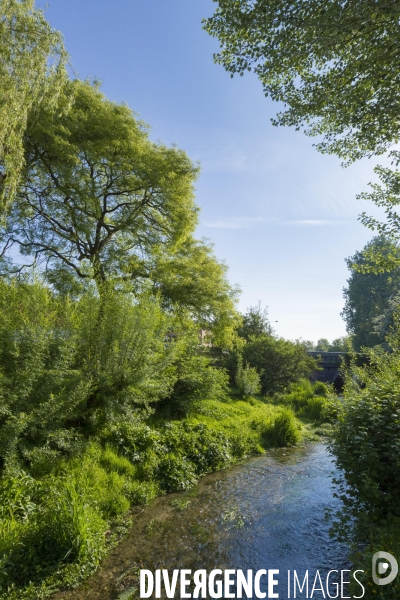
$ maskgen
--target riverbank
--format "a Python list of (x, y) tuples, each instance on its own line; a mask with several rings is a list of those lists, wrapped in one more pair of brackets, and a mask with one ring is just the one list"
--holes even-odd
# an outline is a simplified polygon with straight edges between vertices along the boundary
[[(8, 530), (3, 529), (3, 550), (8, 548), (7, 574), (13, 585), (6, 591), (3, 578), (2, 600), (45, 598), (56, 589), (76, 586), (97, 569), (103, 557), (117, 545), (131, 527), (130, 509), (135, 520), (136, 506), (141, 506), (167, 493), (183, 492), (190, 493), (200, 478), (208, 473), (220, 471), (250, 455), (262, 455), (267, 448), (293, 446), (305, 436), (309, 440), (312, 420), (298, 407), (298, 414), (303, 417), (303, 424), (290, 408), (291, 403), (252, 398), (245, 401), (231, 396), (218, 400), (205, 400), (193, 405), (188, 415), (180, 419), (166, 418), (162, 410), (137, 420), (134, 426), (114, 424), (90, 442), (76, 458), (59, 464), (49, 473), (34, 477), (27, 473), (17, 473), (8, 481), (8, 500), (11, 506), (18, 506), (24, 518), (11, 520)], [(59, 556), (62, 543), (65, 550), (60, 559), (51, 561), (48, 557)]]
[(135, 509), (133, 527), (120, 545), (103, 561), (101, 570), (86, 581), (76, 591), (56, 593), (53, 600), (128, 600), (138, 598), (138, 576), (140, 567), (154, 572), (158, 568), (172, 569), (252, 569), (271, 568), (280, 570), (279, 591), (286, 597), (286, 571), (296, 569), (299, 574), (309, 569), (312, 574), (319, 568), (322, 576), (330, 569), (347, 568), (347, 547), (329, 539), (329, 522), (324, 519), (324, 508), (338, 509), (338, 501), (332, 497), (330, 474), (333, 467), (331, 459), (322, 443), (314, 443), (290, 448), (269, 450), (261, 456), (250, 458), (226, 469), (203, 477), (196, 486), (187, 492), (160, 497), (143, 509)]

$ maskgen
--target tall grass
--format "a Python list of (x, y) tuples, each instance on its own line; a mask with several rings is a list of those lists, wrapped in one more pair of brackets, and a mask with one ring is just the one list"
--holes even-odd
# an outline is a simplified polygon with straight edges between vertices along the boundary
[(324, 415), (324, 409), (327, 403), (327, 397), (330, 389), (322, 382), (315, 382), (313, 383), (306, 379), (303, 379), (299, 381), (291, 384), (289, 393), (276, 397), (279, 403), (292, 407), (298, 416), (302, 416), (317, 421), (321, 420)]

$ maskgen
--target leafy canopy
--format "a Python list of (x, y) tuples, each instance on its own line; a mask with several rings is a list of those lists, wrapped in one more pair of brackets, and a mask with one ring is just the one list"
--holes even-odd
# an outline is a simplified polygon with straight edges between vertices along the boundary
[(7, 207), (13, 199), (24, 162), (23, 136), (33, 108), (39, 106), (48, 110), (57, 107), (60, 93), (66, 81), (66, 53), (63, 46), (61, 35), (53, 30), (46, 21), (42, 12), (34, 7), (34, 0), (0, 0), (0, 187), (0, 208)]
[(149, 140), (147, 127), (135, 118), (128, 107), (110, 102), (95, 86), (79, 81), (70, 82), (68, 92), (74, 95), (74, 104), (68, 113), (56, 116), (50, 115), (45, 111), (39, 112), (29, 126), (25, 138), (26, 166), (23, 182), (18, 193), (18, 200), (11, 211), (2, 235), (7, 250), (17, 243), (22, 254), (33, 257), (33, 264), (40, 264), (53, 280), (94, 279), (99, 285), (110, 279), (123, 279), (134, 278), (148, 258), (158, 248), (175, 249), (192, 231), (196, 223), (197, 209), (193, 200), (193, 183), (198, 171), (183, 151), (153, 143)]
[(400, 138), (400, 102), (398, 91), (400, 80), (400, 51), (398, 42), (400, 9), (399, 3), (382, 0), (306, 0), (215, 0), (218, 5), (214, 15), (205, 21), (206, 31), (220, 40), (221, 52), (214, 57), (232, 76), (253, 70), (258, 76), (263, 86), (265, 94), (285, 104), (285, 109), (276, 116), (275, 124), (304, 128), (309, 136), (325, 136), (317, 146), (321, 151), (334, 153), (351, 160), (375, 153), (380, 154)]
[[(148, 127), (136, 118), (128, 107), (109, 101), (96, 86), (87, 82), (73, 81), (66, 86), (66, 94), (74, 99), (69, 110), (57, 115), (38, 109), (29, 124), (25, 136), (26, 164), (16, 200), (10, 209), (6, 222), (0, 225), (2, 274), (16, 274), (37, 266), (57, 291), (79, 295), (91, 281), (95, 282), (100, 293), (104, 287), (115, 288), (131, 281), (137, 293), (150, 288), (161, 297), (164, 309), (173, 310), (177, 305), (189, 310), (199, 325), (212, 329), (216, 341), (224, 346), (230, 344), (238, 318), (235, 308), (237, 289), (231, 287), (226, 278), (226, 266), (215, 259), (211, 245), (193, 238), (198, 211), (194, 201), (194, 183), (199, 169), (182, 150), (150, 141)], [(15, 245), (29, 259), (22, 265), (12, 264), (10, 252)]]
[(392, 159), (392, 164), (396, 168), (377, 166), (374, 170), (380, 179), (380, 183), (371, 183), (369, 184), (372, 191), (362, 193), (358, 197), (359, 199), (371, 201), (384, 211), (385, 216), (384, 220), (380, 221), (374, 217), (368, 215), (364, 211), (360, 216), (360, 220), (365, 226), (390, 240), (392, 244), (392, 251), (380, 252), (374, 247), (364, 249), (364, 253), (368, 258), (369, 263), (361, 268), (365, 272), (370, 272), (381, 273), (388, 270), (396, 269), (400, 267), (400, 257), (397, 247), (400, 241), (400, 217), (397, 207), (400, 203), (400, 172), (398, 169), (400, 162), (400, 151), (392, 151), (390, 155)]
[(310, 376), (312, 372), (316, 367), (316, 362), (307, 354), (303, 343), (299, 341), (294, 342), (281, 338), (277, 338), (271, 335), (264, 334), (257, 337), (252, 337), (248, 343), (243, 346), (243, 360), (251, 367), (255, 368), (260, 376), (261, 390), (263, 394), (271, 394), (284, 391), (288, 389), (291, 383)]
[(351, 339), (348, 335), (334, 339), (331, 344), (328, 339), (324, 338), (319, 339), (315, 346), (309, 342), (305, 342), (307, 349), (314, 351), (329, 352), (348, 352), (351, 347)]
[(243, 317), (242, 323), (238, 330), (238, 335), (248, 341), (249, 341), (252, 335), (257, 337), (264, 334), (268, 335), (272, 335), (273, 331), (268, 318), (268, 312), (267, 308), (263, 308), (260, 301), (259, 304), (253, 307), (249, 307)]
[(347, 331), (352, 334), (352, 342), (355, 350), (359, 351), (362, 347), (372, 347), (382, 342), (378, 329), (377, 319), (389, 308), (390, 299), (400, 292), (400, 268), (398, 267), (390, 272), (375, 272), (377, 256), (383, 261), (400, 261), (400, 248), (387, 237), (378, 236), (366, 244), (363, 250), (345, 260), (351, 273), (343, 292), (345, 300), (345, 305), (341, 314), (346, 323)]

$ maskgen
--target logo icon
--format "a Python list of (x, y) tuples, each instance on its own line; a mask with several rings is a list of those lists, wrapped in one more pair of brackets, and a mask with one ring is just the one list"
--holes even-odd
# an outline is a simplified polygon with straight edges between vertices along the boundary
[[(374, 583), (378, 585), (386, 585), (392, 582), (396, 577), (398, 573), (398, 564), (396, 559), (392, 555), (388, 553), (383, 551), (379, 551), (374, 554), (372, 560), (372, 575)], [(390, 566), (391, 569), (389, 573), (386, 577), (381, 577), (379, 576), (386, 574)]]

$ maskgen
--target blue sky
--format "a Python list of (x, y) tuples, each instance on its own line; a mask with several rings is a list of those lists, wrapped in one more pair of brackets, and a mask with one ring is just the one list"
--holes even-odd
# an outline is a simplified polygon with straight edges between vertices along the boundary
[(277, 334), (290, 339), (332, 339), (346, 333), (340, 314), (343, 305), (342, 290), (348, 274), (344, 259), (363, 247), (373, 234), (357, 222), (357, 215), (364, 210), (376, 213), (367, 203), (355, 200), (356, 194), (366, 189), (375, 163), (365, 160), (343, 170), (337, 157), (319, 155), (312, 146), (313, 141), (300, 132), (271, 126), (270, 119), (280, 107), (264, 98), (260, 83), (253, 74), (232, 78), (220, 67), (214, 64), (212, 56), (219, 44), (201, 29), (201, 19), (212, 14), (215, 4), (210, 0), (49, 0), (46, 15), (52, 26), (63, 33), (76, 75), (82, 78), (96, 77), (103, 81), (102, 89), (109, 98), (118, 102), (125, 102), (152, 127), (152, 138), (168, 144), (175, 143), (201, 164), (201, 174), (197, 183), (197, 200), (201, 213), (197, 236), (208, 238), (214, 243), (216, 256), (228, 264), (230, 281), (241, 286), (240, 310), (260, 302), (267, 306)]

